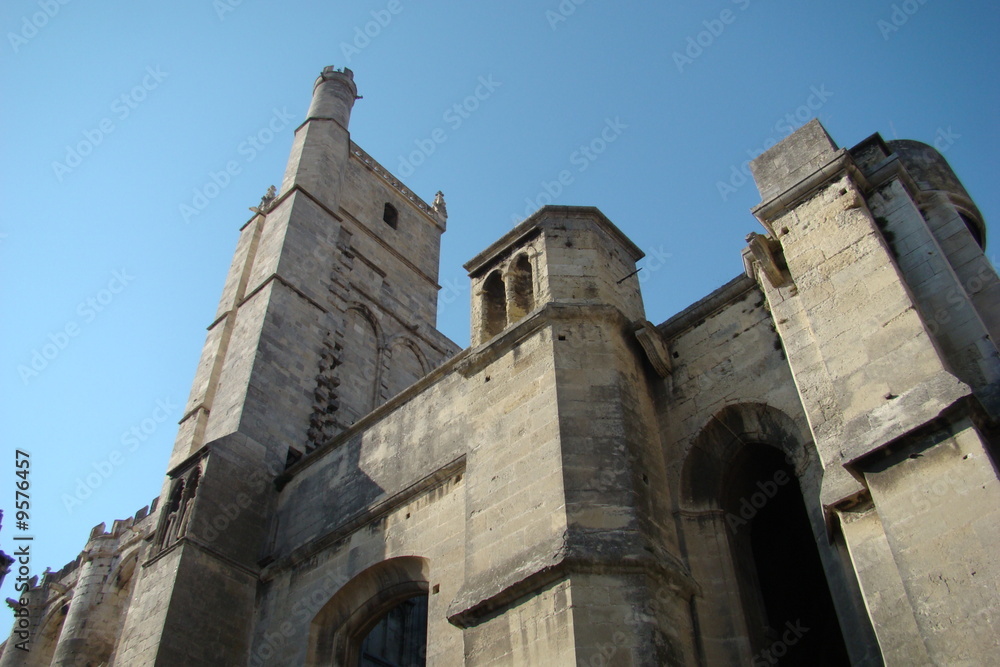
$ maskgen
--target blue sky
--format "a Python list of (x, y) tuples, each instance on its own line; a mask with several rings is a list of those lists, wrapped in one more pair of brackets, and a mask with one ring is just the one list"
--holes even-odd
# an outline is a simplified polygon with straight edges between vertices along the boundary
[(760, 199), (742, 164), (814, 116), (840, 144), (849, 147), (872, 134), (938, 143), (987, 219), (989, 243), (997, 230), (1000, 194), (993, 182), (1000, 162), (998, 5), (988, 2), (846, 0), (834, 3), (750, 0), (668, 3), (591, 0), (491, 2), (381, 0), (357, 2), (186, 0), (164, 3), (9, 0), (0, 7), (4, 205), (0, 217), (2, 432), (8, 479), (0, 480), (1, 548), (13, 551), (15, 449), (30, 453), (32, 569), (59, 568), (78, 554), (92, 526), (130, 515), (158, 495), (170, 448), (241, 225), (270, 184), (280, 184), (294, 128), (304, 119), (314, 78), (326, 64), (353, 68), (360, 95), (350, 127), (354, 141), (428, 201), (439, 188), (446, 193), (450, 218), (442, 246), (440, 328), (462, 346), (468, 345), (468, 282), (461, 265), (541, 204), (596, 205), (646, 252), (642, 284), (649, 320), (660, 322), (739, 274), (745, 233), (762, 230), (749, 211)]

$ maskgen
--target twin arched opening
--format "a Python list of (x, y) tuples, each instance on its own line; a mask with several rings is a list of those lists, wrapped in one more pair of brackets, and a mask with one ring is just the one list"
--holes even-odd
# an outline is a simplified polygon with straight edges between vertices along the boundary
[(535, 294), (533, 269), (527, 254), (521, 252), (504, 268), (497, 268), (489, 274), (483, 284), (481, 295), (481, 340), (488, 340), (522, 319), (535, 308)]

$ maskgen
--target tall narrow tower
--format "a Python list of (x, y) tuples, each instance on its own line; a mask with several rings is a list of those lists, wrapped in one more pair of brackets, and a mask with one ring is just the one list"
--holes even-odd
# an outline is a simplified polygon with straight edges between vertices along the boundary
[(243, 227), (217, 312), (211, 323), (169, 465), (156, 531), (124, 627), (115, 664), (141, 665), (166, 664), (206, 665), (246, 664), (259, 565), (274, 503), (273, 479), (288, 463), (306, 455), (456, 352), (458, 347), (435, 329), (440, 238), (447, 218), (440, 192), (433, 206), (422, 201), (349, 139), (348, 123), (357, 94), (351, 70), (326, 67), (316, 81), (307, 118), (297, 129), (281, 190), (266, 196)]

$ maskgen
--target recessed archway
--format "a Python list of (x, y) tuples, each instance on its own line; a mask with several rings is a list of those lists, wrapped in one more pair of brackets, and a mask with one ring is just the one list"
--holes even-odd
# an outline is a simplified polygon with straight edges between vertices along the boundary
[(710, 418), (687, 449), (680, 477), (678, 515), (685, 537), (685, 559), (702, 592), (694, 600), (695, 621), (703, 628), (698, 640), (708, 663), (741, 663), (783, 654), (792, 665), (791, 649), (796, 646), (801, 658), (815, 664), (849, 664), (844, 651), (856, 657), (878, 655), (877, 642), (864, 608), (852, 566), (831, 543), (819, 497), (823, 466), (805, 435), (809, 429), (779, 410), (765, 404), (747, 403), (726, 406)]
[(768, 445), (753, 443), (743, 445), (728, 463), (721, 506), (725, 514), (728, 536), (754, 656), (768, 663), (773, 658), (787, 664), (806, 664), (820, 667), (849, 665), (850, 661), (804, 501), (794, 469), (779, 450)]

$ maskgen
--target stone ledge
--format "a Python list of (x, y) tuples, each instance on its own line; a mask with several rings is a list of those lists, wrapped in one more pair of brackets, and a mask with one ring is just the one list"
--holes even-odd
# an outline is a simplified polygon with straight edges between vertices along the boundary
[(402, 490), (367, 507), (343, 523), (320, 536), (307, 542), (290, 553), (274, 561), (265, 558), (261, 563), (264, 568), (260, 577), (265, 583), (282, 573), (299, 567), (332, 545), (354, 533), (361, 528), (379, 520), (397, 508), (419, 496), (444, 484), (447, 480), (464, 473), (466, 466), (466, 458), (464, 454)]
[(700, 588), (687, 571), (678, 563), (663, 563), (650, 556), (617, 557), (613, 554), (597, 558), (586, 554), (572, 554), (564, 536), (553, 548), (550, 556), (541, 556), (518, 567), (504, 575), (479, 577), (486, 580), (476, 585), (464, 584), (447, 611), (448, 622), (463, 629), (475, 626), (515, 605), (517, 601), (540, 591), (551, 584), (566, 579), (575, 574), (622, 575), (644, 575), (663, 582), (679, 597), (687, 600), (700, 593)]
[(603, 321), (618, 324), (623, 332), (630, 331), (634, 328), (624, 314), (615, 306), (594, 302), (579, 301), (571, 303), (559, 302), (549, 302), (532, 312), (516, 324), (488, 341), (468, 350), (454, 369), (464, 377), (468, 378), (495, 361), (546, 325), (553, 322), (582, 321)]
[[(917, 410), (927, 410), (924, 421), (910, 428), (887, 433), (880, 442), (856, 449), (853, 455), (847, 454), (842, 464), (835, 469), (842, 474), (832, 474), (836, 470), (825, 469), (821, 492), (820, 504), (829, 509), (842, 509), (856, 504), (867, 492), (860, 471), (878, 458), (891, 455), (893, 451), (907, 447), (912, 440), (922, 438), (927, 432), (941, 429), (942, 421), (950, 422), (957, 416), (975, 412), (978, 403), (967, 386), (956, 379), (952, 378), (959, 391), (949, 396), (950, 400), (943, 400), (930, 405), (920, 405)], [(923, 388), (919, 387), (914, 390), (918, 397), (925, 396)], [(903, 399), (905, 395), (891, 400), (896, 401)]]
[(470, 276), (475, 277), (482, 272), (500, 256), (512, 247), (522, 242), (525, 237), (536, 233), (549, 223), (569, 220), (590, 220), (596, 228), (602, 230), (627, 250), (635, 261), (642, 259), (646, 254), (639, 248), (596, 207), (578, 206), (557, 206), (549, 205), (538, 210), (464, 265)]

